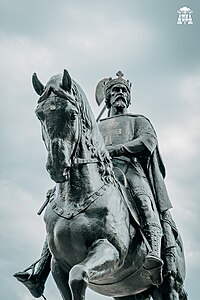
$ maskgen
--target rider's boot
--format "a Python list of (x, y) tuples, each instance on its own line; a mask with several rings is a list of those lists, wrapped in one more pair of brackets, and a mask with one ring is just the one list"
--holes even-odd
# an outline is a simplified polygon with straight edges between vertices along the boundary
[(163, 282), (162, 275), (163, 261), (160, 257), (161, 251), (161, 246), (162, 230), (160, 226), (156, 224), (148, 224), (143, 228), (143, 232), (148, 242), (151, 249), (147, 255), (144, 262), (144, 268), (149, 271), (151, 280), (154, 285), (159, 285)]
[[(50, 272), (51, 254), (48, 247), (47, 242), (45, 242), (40, 259), (34, 263), (29, 267), (23, 271), (22, 272), (18, 272), (13, 275), (16, 279), (25, 285), (33, 296), (37, 298), (41, 297), (43, 294), (45, 283)], [(31, 269), (31, 273), (27, 272)], [(37, 269), (35, 270), (36, 265), (37, 265)]]

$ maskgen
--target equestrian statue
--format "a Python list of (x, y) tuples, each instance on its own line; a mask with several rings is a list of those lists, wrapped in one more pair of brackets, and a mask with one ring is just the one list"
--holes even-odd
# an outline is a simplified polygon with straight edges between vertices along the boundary
[(183, 245), (180, 235), (170, 213), (172, 206), (164, 183), (165, 169), (158, 147), (157, 135), (150, 121), (143, 115), (129, 113), (128, 109), (131, 99), (131, 83), (123, 77), (123, 73), (119, 71), (116, 78), (104, 78), (96, 86), (96, 100), (99, 106), (105, 100), (104, 110), (108, 108), (108, 117), (96, 121), (88, 101), (81, 87), (72, 79), (66, 69), (62, 74), (52, 76), (45, 86), (40, 81), (35, 72), (32, 78), (33, 86), (39, 98), (36, 110), (36, 114), (41, 124), (42, 132), (42, 137), (48, 153), (46, 168), (51, 178), (55, 183), (55, 187), (47, 192), (45, 204), (40, 208), (39, 215), (45, 209), (44, 219), (46, 227), (46, 237), (41, 256), (37, 261), (23, 271), (13, 274), (19, 281), (24, 284), (35, 298), (43, 297), (46, 279), (51, 271), (63, 300), (84, 300), (87, 287), (100, 294), (112, 297), (117, 300), (188, 300), (187, 294), (184, 289), (185, 271), (185, 263)]

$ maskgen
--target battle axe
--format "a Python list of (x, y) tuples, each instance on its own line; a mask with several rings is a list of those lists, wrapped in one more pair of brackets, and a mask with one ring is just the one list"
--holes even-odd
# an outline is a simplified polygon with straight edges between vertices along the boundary
[[(110, 78), (105, 78), (101, 80), (100, 80), (96, 87), (95, 94), (95, 98), (98, 105), (99, 107), (103, 101), (104, 99), (105, 101), (105, 86), (107, 82), (109, 79)], [(96, 120), (96, 122), (98, 122), (103, 114), (106, 108), (106, 104), (105, 104), (99, 114)]]

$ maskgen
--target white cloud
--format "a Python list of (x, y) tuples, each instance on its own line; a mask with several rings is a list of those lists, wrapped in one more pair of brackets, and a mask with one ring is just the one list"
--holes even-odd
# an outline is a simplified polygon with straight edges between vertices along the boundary
[(141, 50), (142, 48), (144, 52), (146, 47), (150, 41), (151, 45), (153, 42), (154, 35), (151, 29), (140, 23), (140, 24), (133, 20), (132, 21), (128, 20), (121, 23), (119, 22), (119, 26), (110, 26), (110, 22), (108, 20), (102, 24), (94, 22), (85, 31), (80, 29), (76, 30), (72, 30), (72, 32), (68, 33), (67, 40), (69, 40), (72, 47), (80, 51), (85, 55), (92, 57), (97, 57), (103, 61), (107, 61), (111, 59), (111, 55), (114, 61), (121, 60), (123, 56), (129, 59), (131, 55), (131, 60), (136, 60), (142, 55)]
[(184, 102), (189, 105), (191, 110), (193, 110), (194, 113), (197, 113), (196, 109), (197, 110), (200, 112), (200, 103), (199, 99), (200, 91), (200, 75), (198, 74), (190, 74), (183, 78), (182, 79), (178, 85), (177, 88), (177, 93), (179, 93), (180, 97), (183, 101), (184, 104)]
[(194, 158), (199, 152), (200, 130), (199, 132), (200, 125), (200, 121), (199, 117), (194, 116), (189, 116), (182, 122), (172, 124), (168, 124), (162, 131), (160, 138), (162, 147), (162, 151), (164, 155), (169, 157), (178, 164), (183, 164), (190, 160), (194, 159)]
[[(0, 205), (1, 219), (0, 224), (1, 228), (4, 228), (2, 235), (6, 240), (10, 240), (10, 244), (13, 243), (17, 243), (20, 248), (20, 242), (23, 246), (26, 244), (32, 247), (41, 249), (41, 245), (44, 238), (44, 225), (42, 220), (36, 214), (39, 207), (38, 199), (35, 198), (26, 191), (21, 189), (20, 187), (11, 182), (5, 181), (0, 181), (1, 193), (1, 199)], [(3, 247), (6, 245), (2, 245)]]
[[(11, 36), (1, 35), (0, 48), (1, 46), (1, 54), (0, 65), (2, 73), (7, 76), (2, 77), (3, 81), (7, 80), (7, 86), (14, 78), (15, 85), (22, 88), (22, 85), (26, 90), (27, 82), (30, 83), (32, 72), (37, 69), (41, 71), (45, 69), (49, 70), (51, 67), (54, 61), (51, 51), (48, 48), (41, 44), (37, 45), (29, 38), (22, 36)], [(7, 77), (9, 74), (9, 78)]]
[[(16, 285), (9, 279), (12, 273), (38, 257), (45, 233), (43, 220), (34, 215), (43, 201), (46, 190), (54, 185), (48, 181), (48, 175), (45, 171), (46, 153), (41, 140), (39, 125), (34, 115), (37, 98), (31, 86), (31, 75), (36, 70), (40, 79), (45, 83), (51, 75), (62, 71), (64, 67), (68, 68), (83, 88), (87, 87), (92, 103), (95, 83), (104, 76), (112, 76), (121, 68), (131, 81), (140, 80), (140, 84), (134, 82), (133, 103), (139, 85), (142, 93), (137, 97), (137, 105), (144, 108), (144, 113), (156, 112), (154, 117), (157, 123), (156, 130), (160, 130), (159, 137), (162, 153), (167, 164), (167, 184), (174, 206), (173, 213), (181, 231), (184, 241), (189, 272), (187, 278), (188, 282), (195, 282), (199, 272), (199, 266), (192, 272), (196, 261), (200, 262), (198, 233), (199, 227), (199, 195), (197, 182), (199, 177), (193, 178), (193, 171), (197, 172), (199, 153), (199, 98), (200, 78), (195, 68), (196, 75), (190, 72), (193, 66), (198, 43), (195, 26), (190, 27), (191, 33), (188, 37), (186, 30), (182, 37), (179, 32), (190, 28), (176, 27), (176, 3), (166, 4), (167, 14), (163, 16), (163, 8), (159, 0), (152, 4), (127, 1), (126, 5), (120, 1), (61, 1), (59, 5), (55, 2), (43, 1), (38, 5), (21, 0), (11, 5), (8, 0), (4, 5), (7, 14), (0, 20), (5, 22), (1, 28), (0, 38), (1, 55), (0, 59), (1, 77), (1, 119), (4, 131), (1, 140), (2, 173), (5, 179), (1, 184), (2, 198), (0, 204), (1, 224), (1, 242), (0, 250), (5, 254), (1, 256), (2, 268), (4, 276), (1, 281), (4, 299), (28, 300), (33, 298), (16, 281)], [(198, 292), (198, 282), (189, 290), (192, 300)], [(106, 298), (96, 295), (88, 294), (89, 299)], [(48, 299), (53, 300), (58, 298), (49, 293)], [(163, 120), (167, 122), (163, 128)], [(141, 103), (141, 94), (144, 95)]]

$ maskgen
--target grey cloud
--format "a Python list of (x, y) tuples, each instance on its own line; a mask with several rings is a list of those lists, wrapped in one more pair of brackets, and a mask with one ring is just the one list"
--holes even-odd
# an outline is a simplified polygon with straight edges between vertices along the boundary
[[(0, 252), (2, 271), (0, 284), (2, 299), (17, 300), (33, 299), (22, 286), (12, 278), (12, 273), (24, 268), (34, 260), (38, 258), (45, 232), (42, 218), (36, 217), (36, 212), (44, 201), (46, 191), (54, 185), (45, 170), (46, 152), (41, 138), (40, 127), (34, 113), (37, 97), (32, 88), (31, 75), (36, 71), (44, 84), (52, 74), (61, 72), (65, 68), (69, 69), (72, 76), (83, 88), (87, 95), (96, 116), (99, 111), (94, 99), (94, 87), (101, 78), (112, 76), (120, 69), (133, 84), (131, 112), (141, 113), (149, 117), (155, 127), (159, 137), (160, 145), (167, 167), (167, 184), (174, 207), (172, 212), (184, 239), (187, 263), (187, 275), (186, 286), (192, 300), (198, 300), (198, 279), (200, 255), (198, 251), (200, 244), (198, 237), (199, 223), (199, 181), (199, 145), (198, 124), (191, 121), (199, 118), (199, 82), (200, 74), (199, 51), (200, 5), (198, 1), (186, 1), (185, 5), (193, 9), (194, 26), (181, 26), (176, 24), (180, 2), (155, 0), (147, 1), (126, 0), (96, 1), (35, 1), (17, 0), (15, 1), (1, 1), (0, 36), (1, 55), (0, 59), (1, 79), (0, 99), (1, 103), (0, 117), (1, 161), (1, 188), (3, 192), (0, 204), (0, 224), (2, 229)], [(49, 280), (46, 294), (50, 300), (59, 298), (55, 285)], [(88, 300), (104, 298), (88, 292)], [(181, 137), (184, 141), (183, 146), (179, 141)]]

